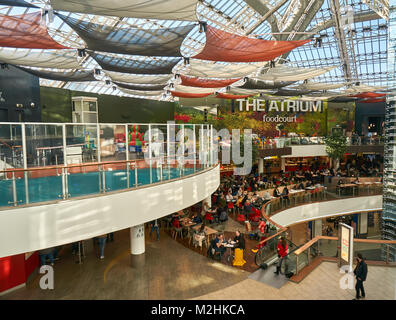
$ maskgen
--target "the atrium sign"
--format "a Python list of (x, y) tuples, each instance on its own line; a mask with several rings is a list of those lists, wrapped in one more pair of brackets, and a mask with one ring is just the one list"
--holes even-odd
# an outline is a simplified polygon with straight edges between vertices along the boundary
[(291, 100), (279, 100), (281, 101), (272, 100), (252, 99), (254, 100), (236, 99), (239, 103), (239, 110), (242, 111), (270, 112), (274, 111), (275, 112), (322, 112), (322, 101), (313, 101)]

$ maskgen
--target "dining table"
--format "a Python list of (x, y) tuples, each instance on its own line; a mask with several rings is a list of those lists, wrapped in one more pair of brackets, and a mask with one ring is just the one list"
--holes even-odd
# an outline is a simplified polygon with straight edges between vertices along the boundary
[[(207, 237), (208, 243), (209, 245), (210, 241), (211, 236), (212, 236), (218, 233), (218, 231), (214, 229), (207, 226), (205, 226), (204, 231)], [(198, 231), (200, 229), (201, 225), (197, 225), (192, 227), (193, 230)]]

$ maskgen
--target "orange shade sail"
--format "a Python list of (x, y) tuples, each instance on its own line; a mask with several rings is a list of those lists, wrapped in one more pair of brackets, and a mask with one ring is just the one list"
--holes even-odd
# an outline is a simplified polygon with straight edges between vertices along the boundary
[(173, 91), (170, 91), (172, 95), (172, 96), (176, 97), (189, 98), (201, 98), (206, 97), (212, 94), (213, 93), (189, 93)]
[(225, 87), (234, 83), (241, 79), (242, 78), (233, 79), (217, 80), (201, 78), (193, 77), (189, 77), (184, 75), (180, 75), (181, 81), (181, 85), (194, 87), (213, 88), (220, 88)]
[(382, 98), (383, 99), (378, 98), (376, 99), (368, 99), (360, 101), (358, 102), (367, 103), (373, 103), (386, 102), (386, 99)]
[(231, 94), (217, 93), (216, 98), (227, 99), (242, 99), (247, 98), (253, 96), (253, 94), (249, 95), (237, 95)]
[(311, 41), (311, 40), (284, 41), (264, 40), (241, 36), (217, 29), (208, 25), (206, 27), (206, 42), (202, 51), (192, 58), (214, 61), (237, 62), (253, 62), (270, 61), (279, 56)]
[(5, 16), (7, 15), (0, 16), (0, 46), (3, 47), (25, 48), (32, 49), (71, 49), (58, 43), (50, 36), (46, 27), (42, 22), (41, 11), (19, 15), (11, 16)]
[(361, 98), (374, 98), (385, 97), (386, 95), (386, 94), (371, 92), (363, 92), (365, 93), (360, 93), (352, 96), (352, 97)]

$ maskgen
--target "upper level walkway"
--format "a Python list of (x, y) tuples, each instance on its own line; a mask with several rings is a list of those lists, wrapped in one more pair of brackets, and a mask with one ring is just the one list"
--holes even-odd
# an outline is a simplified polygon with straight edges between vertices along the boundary
[(0, 173), (0, 257), (18, 254), (56, 246), (89, 238), (142, 224), (188, 207), (206, 198), (218, 188), (220, 177), (219, 166), (214, 156), (210, 125), (105, 124), (8, 124), (0, 123), (0, 141), (3, 163), (7, 164)]

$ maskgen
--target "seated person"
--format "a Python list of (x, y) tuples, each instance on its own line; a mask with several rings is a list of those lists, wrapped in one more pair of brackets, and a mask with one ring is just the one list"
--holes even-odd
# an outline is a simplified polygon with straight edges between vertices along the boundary
[(278, 188), (278, 186), (275, 186), (273, 193), (274, 198), (275, 197), (279, 197), (280, 196), (280, 192)]
[(356, 184), (360, 183), (359, 176), (358, 176), (351, 182), (355, 184)]
[(288, 198), (289, 192), (287, 186), (285, 186), (282, 192), (281, 197), (285, 199), (289, 202), (290, 202), (289, 197)]
[(213, 242), (214, 246), (214, 248), (215, 252), (219, 252), (221, 257), (224, 253), (225, 253), (226, 249), (223, 245), (224, 239), (224, 235), (223, 234), (217, 235)]
[(305, 188), (312, 187), (313, 186), (312, 181), (308, 180), (305, 186)]
[(234, 240), (236, 243), (234, 247), (235, 248), (239, 248), (243, 250), (245, 250), (245, 242), (243, 234), (242, 235), (238, 229), (235, 233), (237, 235), (234, 238)]
[(228, 215), (226, 211), (224, 210), (223, 209), (220, 213), (219, 218), (220, 223), (224, 222), (228, 220)]
[(216, 213), (216, 208), (214, 207), (211, 208), (213, 209), (208, 210), (205, 215), (204, 218), (205, 221), (210, 221), (208, 222), (213, 223), (214, 219), (213, 215), (214, 213), (215, 211)]
[(271, 196), (268, 191), (265, 191), (263, 194), (264, 201), (266, 201), (266, 202), (270, 200), (271, 200)]
[(177, 229), (181, 227), (180, 222), (178, 218), (179, 217), (174, 217), (171, 224), (172, 224), (173, 227)]
[(266, 223), (264, 219), (262, 218), (260, 218), (258, 226), (258, 232), (259, 230), (258, 234), (257, 234), (260, 239), (259, 239), (260, 241), (262, 237), (264, 237), (266, 229)]
[(296, 185), (296, 190), (304, 190), (305, 188), (304, 184), (305, 183), (301, 182), (300, 183)]
[(339, 179), (338, 184), (337, 182), (337, 186), (343, 185), (344, 183), (342, 179)]
[(201, 248), (202, 246), (202, 242), (205, 238), (206, 236), (205, 225), (202, 224), (198, 231), (194, 234), (194, 245), (198, 244)]
[(192, 221), (197, 224), (198, 224), (202, 223), (202, 219), (201, 216), (196, 213), (192, 216)]

